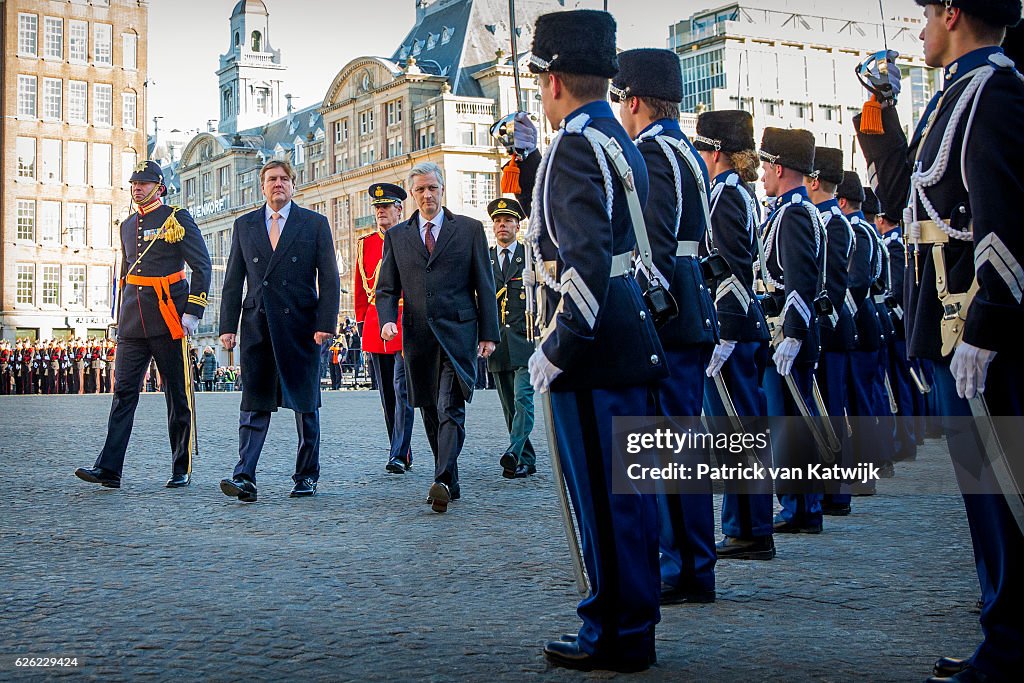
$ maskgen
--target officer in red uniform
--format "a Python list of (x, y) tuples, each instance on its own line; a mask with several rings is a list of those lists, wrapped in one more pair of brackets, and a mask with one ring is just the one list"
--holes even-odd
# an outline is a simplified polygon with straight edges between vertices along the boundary
[(369, 353), (371, 366), (381, 399), (390, 441), (390, 451), (386, 469), (389, 473), (402, 474), (412, 466), (411, 440), (414, 410), (408, 399), (405, 364), (402, 352), (401, 315), (397, 316), (398, 336), (390, 341), (384, 341), (381, 337), (375, 298), (375, 290), (382, 257), (385, 231), (403, 219), (403, 202), (408, 195), (400, 186), (388, 183), (376, 183), (368, 189), (375, 215), (376, 231), (359, 238), (354, 283), (356, 320), (359, 327), (363, 350)]

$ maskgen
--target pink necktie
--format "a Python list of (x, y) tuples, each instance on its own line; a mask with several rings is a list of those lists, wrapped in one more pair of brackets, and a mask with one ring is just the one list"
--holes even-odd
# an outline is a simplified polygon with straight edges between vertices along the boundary
[(425, 223), (425, 234), (424, 236), (425, 246), (429, 254), (431, 254), (435, 246), (435, 239), (432, 232), (434, 226), (431, 222)]
[(272, 249), (276, 250), (277, 245), (280, 237), (280, 224), (279, 220), (281, 216), (279, 213), (273, 213), (269, 234), (269, 237)]

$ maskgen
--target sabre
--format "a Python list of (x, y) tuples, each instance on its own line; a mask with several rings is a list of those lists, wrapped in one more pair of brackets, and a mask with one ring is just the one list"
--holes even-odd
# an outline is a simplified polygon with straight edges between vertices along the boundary
[(513, 72), (514, 86), (516, 98), (516, 112), (525, 110), (522, 95), (519, 70), (518, 64), (519, 54), (517, 46), (517, 38), (515, 18), (516, 16), (514, 0), (509, 0), (510, 32), (510, 36), (513, 65)]
[(917, 389), (922, 395), (930, 393), (931, 389), (930, 385), (928, 384), (923, 375), (919, 375), (914, 367), (909, 367), (909, 373)]
[(812, 374), (812, 392), (819, 415), (822, 419), (830, 453), (826, 457), (826, 462), (832, 462), (832, 453), (838, 453), (841, 449), (841, 444), (835, 432), (832, 424), (817, 381), (817, 377)]
[(1007, 461), (1007, 456), (996, 432), (992, 417), (983, 395), (978, 393), (969, 403), (982, 444), (983, 452), (1010, 511), (1021, 532), (1024, 533), (1024, 502), (1020, 487)]
[[(724, 408), (724, 410), (734, 432), (742, 434), (746, 432), (739, 417), (727, 386), (720, 372), (714, 375), (715, 385)], [(747, 464), (751, 466), (757, 462), (757, 457), (752, 448), (744, 448), (744, 454), (747, 460)]]
[(898, 407), (893, 392), (888, 372), (886, 372), (884, 376), (884, 385), (887, 393), (890, 411), (894, 415), (898, 415)]

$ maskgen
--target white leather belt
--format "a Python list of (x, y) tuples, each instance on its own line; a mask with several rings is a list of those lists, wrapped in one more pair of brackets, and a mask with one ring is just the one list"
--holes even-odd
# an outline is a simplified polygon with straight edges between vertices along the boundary
[(632, 272), (633, 268), (633, 252), (626, 252), (613, 256), (609, 277), (617, 277), (626, 275)]
[(698, 257), (699, 241), (678, 241), (677, 244), (676, 257), (682, 257), (687, 256), (694, 257)]

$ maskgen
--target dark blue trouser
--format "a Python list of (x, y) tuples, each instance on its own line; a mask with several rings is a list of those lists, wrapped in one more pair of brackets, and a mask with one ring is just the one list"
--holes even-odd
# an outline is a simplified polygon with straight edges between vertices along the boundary
[(889, 375), (898, 411), (896, 418), (894, 458), (902, 461), (916, 458), (916, 434), (914, 393), (918, 393), (909, 374), (909, 362), (907, 356), (906, 341), (902, 339), (895, 339), (890, 341), (888, 349)]
[[(714, 567), (716, 562), (713, 498), (711, 478), (705, 478), (684, 494), (657, 494), (661, 577), (664, 583), (688, 591), (713, 591), (715, 587)], [(699, 417), (701, 413), (706, 365), (711, 351), (708, 346), (695, 346), (682, 350), (665, 350), (665, 357), (672, 376), (660, 381), (652, 392), (655, 414), (665, 417)], [(700, 454), (700, 462), (710, 463), (710, 454), (705, 451)], [(687, 463), (695, 472), (698, 462)]]
[[(772, 364), (765, 372), (764, 387), (770, 415), (798, 418), (786, 420), (772, 439), (776, 466), (784, 466), (788, 463), (807, 463), (806, 454), (817, 448), (813, 439), (800, 419), (801, 413), (782, 376), (776, 370)], [(782, 506), (780, 515), (783, 520), (802, 526), (816, 526), (822, 523), (821, 493), (779, 493), (777, 497)], [(813, 394), (813, 363), (795, 363), (791, 371), (797, 387), (812, 416), (817, 414)]]
[(579, 603), (577, 613), (584, 622), (578, 633), (581, 650), (645, 664), (654, 648), (654, 626), (659, 621), (660, 575), (658, 553), (657, 505), (654, 496), (636, 493), (613, 493), (613, 468), (624, 468), (626, 463), (615, 460), (612, 444), (613, 416), (638, 417), (646, 415), (648, 387), (642, 385), (618, 389), (550, 393), (550, 403), (561, 464), (579, 528), (584, 562), (591, 585), (591, 593)]
[[(830, 418), (830, 423), (842, 446), (841, 464), (847, 468), (856, 464), (853, 460), (852, 445), (847, 437), (846, 421), (844, 416), (847, 408), (847, 400), (848, 392), (847, 381), (850, 371), (850, 352), (824, 351), (820, 356), (818, 368), (816, 372), (823, 401)], [(848, 485), (835, 480), (830, 480), (825, 483), (825, 491), (822, 501), (824, 505), (836, 506), (849, 504), (851, 499)]]
[[(1024, 535), (1015, 521), (1004, 497), (996, 494), (964, 494), (963, 498), (972, 538), (975, 560), (984, 603), (980, 618), (984, 639), (972, 657), (972, 664), (980, 671), (1000, 681), (1018, 677), (1024, 663), (1024, 615), (1019, 608), (1024, 602)], [(999, 352), (988, 370), (985, 395), (990, 412), (996, 416), (1021, 416), (1024, 412), (1024, 363), (1019, 356)], [(934, 362), (934, 386), (943, 416), (963, 416), (971, 414), (967, 401), (958, 397), (948, 363)], [(962, 454), (978, 452), (978, 447), (969, 441), (976, 437), (968, 432), (947, 430), (947, 439), (961, 491), (966, 488), (970, 467)], [(1011, 444), (1007, 453), (1013, 459), (1019, 452), (1019, 444)]]
[[(740, 483), (730, 480), (726, 480), (722, 506), (722, 530), (726, 536), (747, 539), (772, 535), (774, 507), (771, 478), (766, 477), (760, 480)], [(767, 401), (761, 385), (767, 362), (768, 342), (739, 342), (736, 346), (721, 371), (738, 416), (742, 418), (763, 418), (767, 413)], [(717, 432), (731, 431), (727, 421), (723, 418), (725, 411), (713, 380), (705, 380), (704, 403), (706, 415), (715, 416), (709, 420)], [(758, 454), (763, 466), (770, 466), (770, 451)]]
[(408, 398), (405, 363), (402, 354), (386, 354), (370, 353), (370, 363), (376, 386), (379, 392), (390, 444), (389, 459), (398, 459), (412, 465), (411, 442), (415, 411)]
[(422, 407), (421, 412), (425, 431), (434, 457), (435, 467), (434, 480), (454, 488), (458, 487), (459, 479), (457, 460), (465, 441), (465, 400), (458, 375), (447, 353), (441, 352), (440, 367), (437, 396), (433, 405)]
[[(847, 381), (847, 403), (853, 426), (853, 434), (850, 440), (851, 450), (857, 462), (873, 463), (877, 464), (881, 462), (875, 455), (891, 447), (891, 436), (885, 435), (880, 425), (875, 419), (877, 407), (875, 384), (878, 376), (878, 351), (852, 351), (849, 355), (850, 360)], [(836, 504), (851, 502), (848, 492), (844, 497), (833, 498), (832, 502)], [(874, 490), (875, 483), (873, 480), (863, 486), (862, 491)]]
[(172, 471), (174, 475), (191, 473), (192, 455), (195, 450), (194, 395), (191, 378), (185, 379), (189, 363), (186, 340), (174, 340), (168, 335), (148, 338), (123, 338), (118, 341), (115, 359), (115, 383), (106, 439), (102, 450), (95, 463), (98, 467), (121, 474), (145, 374), (149, 367), (151, 359), (155, 360), (160, 374), (167, 408), (168, 429), (172, 455)]
[[(236, 465), (233, 474), (234, 478), (243, 477), (255, 483), (256, 479), (256, 467), (268, 433), (272, 413), (268, 411), (251, 411), (241, 410), (239, 425), (239, 461)], [(308, 413), (294, 413), (298, 438), (295, 473), (292, 478), (295, 482), (307, 477), (318, 481), (320, 471), (319, 462), (320, 432), (319, 410)]]

